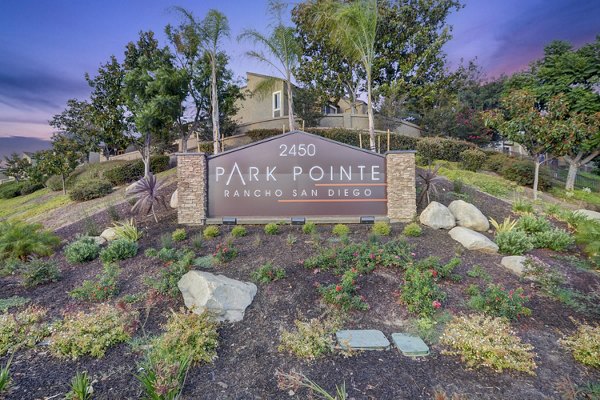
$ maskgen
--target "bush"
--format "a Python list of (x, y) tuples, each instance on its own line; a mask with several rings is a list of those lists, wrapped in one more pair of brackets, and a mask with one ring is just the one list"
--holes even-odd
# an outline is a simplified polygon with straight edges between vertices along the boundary
[(61, 191), (63, 190), (63, 186), (62, 177), (58, 175), (53, 175), (46, 180), (45, 184), (50, 190), (55, 191)]
[(429, 165), (433, 163), (436, 160), (442, 159), (442, 146), (439, 138), (429, 137), (420, 139), (416, 146), (417, 155), (418, 155), (422, 158), (423, 162)]
[(239, 226), (235, 226), (231, 231), (231, 235), (234, 237), (241, 237), (246, 236), (247, 232), (245, 228), (246, 227), (241, 226), (237, 225)]
[(173, 297), (177, 297), (181, 295), (177, 285), (182, 276), (189, 271), (195, 256), (194, 252), (179, 250), (175, 253), (174, 261), (172, 260), (165, 261), (165, 267), (160, 270), (158, 277), (148, 277), (145, 279), (145, 283), (163, 295), (167, 295)]
[(317, 359), (332, 352), (335, 343), (333, 335), (337, 330), (341, 328), (341, 321), (333, 318), (328, 318), (323, 320), (316, 319), (312, 319), (306, 322), (295, 320), (294, 324), (297, 330), (293, 331), (283, 330), (281, 334), (281, 342), (277, 350), (283, 352), (287, 352), (303, 359)]
[(186, 239), (187, 239), (187, 233), (185, 229), (184, 228), (180, 228), (173, 231), (171, 236), (174, 242), (175, 241), (182, 241)]
[[(577, 230), (575, 236), (576, 243), (583, 245), (583, 249), (593, 263), (600, 266), (600, 222), (586, 220), (581, 222), (577, 226)], [(576, 212), (575, 215), (579, 215)]]
[(25, 195), (33, 193), (39, 190), (44, 188), (43, 184), (39, 183), (33, 183), (30, 181), (26, 181), (22, 183), (20, 191), (20, 195)]
[(255, 130), (250, 130), (245, 134), (253, 141), (258, 141), (274, 136), (281, 134), (283, 132), (279, 129), (253, 129)]
[(112, 192), (113, 187), (112, 183), (106, 180), (100, 179), (95, 179), (81, 182), (74, 186), (71, 190), (69, 194), (70, 199), (76, 201), (80, 202), (102, 197)]
[(498, 232), (495, 237), (495, 241), (499, 248), (500, 253), (510, 255), (521, 255), (533, 249), (533, 245), (531, 240), (524, 231), (516, 230), (512, 230), (510, 231)]
[(578, 323), (572, 319), (572, 320), (577, 326), (577, 331), (572, 335), (566, 337), (560, 340), (560, 343), (567, 348), (572, 351), (574, 359), (585, 365), (597, 368), (600, 368), (600, 326), (594, 326)]
[(403, 230), (403, 235), (411, 237), (417, 237), (421, 235), (422, 233), (422, 229), (419, 224), (415, 223), (411, 223), (407, 225), (406, 225)]
[(434, 272), (431, 270), (423, 270), (415, 265), (411, 265), (405, 270), (404, 283), (401, 288), (401, 299), (407, 306), (409, 312), (417, 314), (422, 317), (430, 317), (440, 308), (445, 297), (445, 295), (439, 288), (435, 281)]
[(275, 235), (278, 233), (279, 229), (278, 224), (276, 223), (267, 223), (264, 228), (264, 232), (269, 235)]
[(251, 275), (252, 280), (258, 283), (269, 283), (281, 279), (285, 278), (286, 274), (285, 270), (282, 268), (273, 266), (272, 262), (267, 262), (256, 270)]
[(237, 250), (230, 242), (225, 244), (218, 244), (214, 253), (213, 254), (214, 259), (219, 263), (223, 264), (232, 260), (236, 258), (238, 254)]
[(54, 332), (50, 338), (50, 349), (53, 354), (59, 357), (67, 357), (73, 360), (86, 355), (100, 359), (111, 346), (129, 340), (137, 323), (138, 316), (137, 312), (115, 308), (107, 304), (101, 304), (87, 313), (81, 312), (65, 315), (64, 320), (54, 327)]
[(97, 275), (95, 280), (85, 280), (82, 285), (72, 290), (69, 294), (72, 297), (78, 300), (95, 302), (108, 300), (118, 294), (118, 278), (120, 274), (120, 267), (116, 264), (106, 264), (103, 269), (103, 273)]
[(389, 236), (391, 232), (391, 228), (390, 224), (384, 221), (377, 221), (379, 222), (375, 222), (371, 229), (372, 233), (377, 235), (384, 236)]
[(23, 286), (28, 287), (34, 287), (42, 284), (59, 281), (61, 277), (59, 267), (55, 261), (39, 259), (36, 258), (23, 265), (22, 270)]
[(50, 331), (49, 327), (41, 321), (46, 317), (47, 310), (36, 306), (29, 306), (24, 310), (13, 314), (7, 313), (0, 314), (0, 357), (9, 352), (13, 353), (24, 348), (31, 348), (44, 338), (49, 335)]
[(536, 366), (534, 359), (533, 346), (521, 342), (506, 320), (496, 317), (489, 317), (476, 315), (457, 316), (447, 325), (439, 342), (453, 349), (443, 351), (444, 354), (460, 356), (462, 361), (472, 368), (488, 367), (498, 372), (508, 369), (520, 371), (533, 375)]
[(115, 223), (113, 228), (115, 232), (116, 238), (121, 239), (126, 239), (135, 242), (139, 241), (142, 236), (142, 232), (135, 226), (133, 218), (129, 219), (131, 220), (125, 222), (119, 223)]
[(532, 214), (534, 211), (533, 204), (527, 201), (521, 199), (517, 199), (513, 204), (512, 206), (512, 210), (516, 213), (523, 214)]
[(213, 225), (206, 227), (203, 231), (203, 236), (207, 239), (211, 239), (216, 237), (220, 235), (220, 231), (219, 227), (215, 225)]
[(475, 172), (482, 168), (487, 158), (487, 154), (482, 151), (477, 149), (467, 149), (460, 153), (460, 159), (462, 167), (467, 170)]
[(507, 166), (508, 166), (516, 160), (509, 156), (502, 153), (494, 152), (487, 156), (486, 160), (483, 166), (484, 169), (494, 172), (499, 173)]
[(106, 248), (102, 250), (100, 254), (100, 258), (103, 263), (111, 263), (115, 261), (122, 260), (133, 257), (137, 254), (138, 248), (137, 243), (126, 239), (116, 239), (109, 244)]
[(346, 225), (342, 224), (336, 224), (332, 229), (332, 233), (337, 236), (340, 237), (344, 237), (348, 236), (350, 232), (350, 228)]
[[(138, 160), (134, 161), (130, 161), (109, 170), (104, 173), (104, 178), (106, 179), (115, 186), (119, 186), (139, 180), (144, 176), (144, 165), (142, 160)], [(169, 156), (165, 155), (161, 155), (159, 156), (152, 156), (150, 159), (150, 171), (154, 174), (167, 170), (169, 167)]]
[(363, 298), (357, 294), (356, 281), (359, 275), (358, 269), (354, 268), (344, 271), (339, 284), (334, 284), (318, 288), (323, 298), (324, 302), (336, 306), (344, 311), (348, 311), (352, 309), (361, 310), (365, 310), (369, 308), (368, 304), (364, 302)]
[(574, 238), (566, 231), (562, 229), (555, 228), (547, 231), (538, 232), (533, 235), (532, 241), (535, 248), (547, 248), (556, 251), (561, 252), (567, 250), (574, 242)]
[(13, 181), (11, 182), (4, 183), (0, 185), (0, 199), (8, 199), (20, 196), (21, 195), (21, 191), (23, 184), (22, 182)]
[(44, 230), (41, 224), (29, 224), (18, 220), (13, 222), (0, 222), (0, 261), (10, 259), (17, 259), (24, 260), (30, 256), (48, 256), (54, 253), (54, 248), (60, 243), (60, 238), (50, 231)]
[(516, 227), (517, 230), (520, 230), (528, 234), (534, 234), (551, 230), (552, 226), (548, 220), (543, 217), (538, 217), (532, 214), (526, 214), (520, 218), (517, 222)]
[[(515, 161), (505, 166), (500, 172), (503, 177), (509, 180), (513, 181), (522, 186), (533, 187), (535, 167), (532, 161)], [(540, 168), (538, 187), (539, 190), (545, 190), (551, 187), (551, 182), (549, 174), (545, 168)]]
[(504, 317), (510, 319), (515, 319), (521, 316), (527, 316), (531, 315), (531, 310), (523, 305), (529, 299), (524, 295), (522, 288), (508, 291), (504, 289), (499, 285), (489, 284), (482, 294), (477, 288), (469, 300), (469, 305), (476, 310), (480, 311), (487, 315), (497, 317)]
[(315, 223), (313, 222), (306, 222), (302, 227), (302, 232), (305, 234), (313, 234), (317, 232), (317, 228)]
[(30, 301), (30, 300), (31, 299), (18, 296), (11, 296), (13, 297), (0, 299), (0, 313), (4, 313), (10, 309), (16, 307), (20, 307), (26, 304)]
[(101, 248), (99, 244), (91, 237), (82, 237), (65, 247), (64, 253), (65, 257), (69, 263), (73, 264), (77, 263), (88, 262), (94, 260), (99, 256)]

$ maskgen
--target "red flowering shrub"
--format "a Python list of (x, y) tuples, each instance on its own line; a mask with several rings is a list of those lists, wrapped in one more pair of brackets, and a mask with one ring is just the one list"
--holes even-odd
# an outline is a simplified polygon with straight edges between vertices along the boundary
[(219, 263), (223, 264), (232, 260), (236, 258), (238, 254), (238, 250), (230, 243), (222, 244), (217, 245), (215, 252), (213, 254), (214, 259)]

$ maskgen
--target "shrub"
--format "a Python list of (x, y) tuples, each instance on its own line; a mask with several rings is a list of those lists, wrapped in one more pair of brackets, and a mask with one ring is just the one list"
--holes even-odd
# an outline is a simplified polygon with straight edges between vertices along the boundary
[(57, 175), (53, 175), (47, 179), (45, 183), (46, 187), (53, 191), (62, 191), (63, 187), (62, 180), (61, 176)]
[(281, 279), (285, 278), (286, 274), (285, 270), (282, 268), (273, 266), (272, 262), (267, 262), (251, 274), (252, 280), (258, 283), (269, 283)]
[[(104, 178), (111, 182), (114, 186), (118, 186), (133, 182), (138, 180), (144, 176), (144, 165), (142, 160), (136, 160), (125, 163), (109, 170), (104, 173)], [(159, 156), (152, 156), (150, 159), (150, 171), (154, 174), (167, 170), (169, 167), (169, 156), (163, 155)]]
[(484, 314), (496, 317), (504, 317), (510, 319), (515, 319), (521, 316), (527, 316), (531, 315), (531, 310), (524, 306), (525, 302), (529, 299), (523, 293), (523, 288), (508, 291), (504, 289), (499, 285), (489, 284), (482, 294), (477, 288), (469, 301), (469, 305), (476, 310), (483, 312)]
[(113, 186), (109, 181), (101, 179), (93, 179), (83, 182), (81, 182), (74, 186), (69, 193), (69, 196), (71, 200), (82, 202), (97, 198), (103, 197), (112, 192)]
[(520, 230), (528, 234), (535, 234), (541, 232), (548, 231), (553, 227), (548, 220), (541, 216), (539, 217), (532, 214), (527, 214), (518, 219), (516, 226), (516, 229)]
[(93, 238), (84, 236), (80, 238), (74, 242), (65, 247), (64, 253), (65, 257), (69, 263), (73, 264), (77, 263), (88, 262), (94, 260), (99, 256), (101, 248), (100, 246)]
[(111, 263), (115, 261), (122, 260), (133, 257), (137, 254), (138, 248), (137, 243), (130, 240), (124, 239), (116, 239), (109, 244), (106, 248), (102, 250), (100, 254), (100, 258), (103, 263)]
[(175, 241), (182, 241), (186, 239), (187, 239), (187, 233), (185, 229), (184, 228), (180, 228), (173, 231), (171, 236), (174, 242)]
[(231, 235), (234, 237), (241, 237), (246, 236), (247, 232), (245, 227), (241, 226), (237, 225), (239, 226), (235, 226), (231, 231)]
[(364, 302), (363, 298), (357, 294), (356, 285), (356, 280), (359, 276), (359, 272), (355, 267), (344, 272), (339, 283), (318, 288), (321, 294), (324, 302), (338, 307), (344, 311), (347, 311), (352, 309), (361, 310), (365, 310), (369, 308), (368, 304)]
[(103, 266), (103, 271), (101, 274), (97, 275), (95, 280), (85, 280), (82, 285), (72, 290), (69, 294), (72, 297), (78, 300), (95, 302), (108, 300), (118, 294), (118, 278), (120, 274), (120, 267), (116, 264), (107, 264)]
[(306, 322), (298, 320), (294, 320), (295, 331), (283, 330), (281, 334), (281, 342), (277, 350), (283, 352), (287, 352), (300, 358), (309, 359), (317, 359), (332, 352), (335, 343), (333, 335), (337, 330), (341, 328), (341, 323), (340, 319), (328, 318), (322, 320), (316, 319), (312, 319)]
[(24, 183), (20, 182), (13, 181), (11, 182), (4, 183), (0, 185), (0, 199), (9, 199), (20, 196), (23, 184)]
[(219, 227), (215, 225), (213, 225), (206, 227), (203, 231), (203, 236), (207, 239), (211, 239), (216, 237), (220, 235), (220, 231)]
[(576, 242), (582, 245), (585, 252), (588, 256), (596, 265), (600, 265), (600, 223), (593, 221), (587, 221), (579, 223), (577, 227), (577, 231), (575, 237)]
[(423, 160), (427, 165), (431, 164), (436, 160), (442, 159), (443, 148), (439, 138), (427, 137), (422, 139), (417, 143), (416, 148), (417, 153)]
[(191, 362), (191, 360), (189, 356), (180, 360), (172, 361), (168, 361), (168, 354), (159, 354), (161, 355), (146, 358), (143, 362), (138, 364), (139, 374), (134, 376), (140, 383), (146, 399), (167, 400), (174, 400), (179, 399)]
[(539, 248), (547, 248), (552, 250), (561, 252), (566, 250), (570, 246), (574, 243), (574, 239), (567, 231), (560, 229), (555, 228), (547, 231), (538, 232), (534, 234), (532, 239), (534, 247)]
[(0, 299), (0, 313), (3, 313), (14, 307), (20, 307), (26, 304), (30, 301), (30, 300), (31, 299), (18, 296), (11, 296), (13, 297), (2, 299)]
[(513, 231), (498, 232), (495, 237), (496, 244), (498, 245), (500, 253), (510, 255), (521, 255), (533, 249), (533, 245), (530, 239), (525, 232), (518, 230), (511, 230)]
[(517, 220), (512, 220), (511, 217), (506, 217), (501, 224), (494, 219), (492, 218), (488, 219), (490, 220), (490, 224), (494, 227), (496, 233), (507, 232), (512, 231), (517, 225)]
[(25, 195), (30, 194), (36, 192), (36, 191), (44, 188), (43, 184), (39, 183), (34, 183), (30, 181), (26, 181), (22, 183), (20, 191), (20, 195)]
[(306, 222), (302, 227), (302, 232), (305, 234), (313, 234), (317, 232), (317, 228), (315, 223), (313, 222)]
[(585, 365), (597, 368), (600, 368), (600, 326), (598, 325), (594, 326), (578, 323), (571, 318), (571, 319), (577, 326), (577, 330), (575, 333), (560, 340), (560, 343), (567, 348), (572, 351), (573, 356), (576, 360)]
[(215, 261), (214, 257), (212, 255), (209, 255), (205, 256), (199, 257), (195, 259), (194, 258), (193, 265), (200, 268), (207, 269), (213, 268)]
[(275, 235), (278, 233), (279, 229), (278, 224), (276, 223), (267, 223), (264, 228), (264, 232), (269, 235)]
[(336, 224), (332, 229), (332, 233), (337, 236), (339, 237), (343, 237), (348, 236), (350, 232), (350, 228), (346, 225), (342, 224)]
[(418, 269), (422, 271), (427, 271), (431, 273), (435, 282), (448, 278), (453, 278), (453, 272), (455, 268), (459, 266), (461, 262), (460, 258), (452, 258), (448, 263), (444, 264), (441, 263), (439, 257), (430, 256), (418, 261), (414, 264), (414, 268)]
[(486, 160), (484, 164), (484, 169), (488, 170), (493, 172), (500, 173), (505, 167), (514, 162), (514, 158), (511, 157), (502, 153), (493, 152), (493, 153), (488, 155)]
[(191, 239), (191, 244), (194, 249), (198, 250), (202, 248), (204, 243), (204, 240), (202, 235), (200, 234), (195, 234)]
[(508, 369), (512, 369), (533, 375), (536, 366), (534, 359), (533, 346), (521, 342), (506, 320), (501, 318), (476, 315), (457, 316), (447, 325), (439, 342), (453, 349), (443, 351), (444, 354), (457, 355), (470, 367), (476, 368), (483, 367), (488, 367), (498, 372)]
[(10, 259), (17, 259), (24, 260), (29, 256), (48, 256), (53, 254), (55, 247), (60, 243), (60, 239), (53, 233), (43, 229), (42, 224), (30, 224), (19, 221), (11, 222), (0, 222), (0, 261)]
[(291, 233), (287, 235), (286, 242), (288, 246), (292, 247), (297, 241), (297, 237)]
[(441, 306), (445, 296), (436, 283), (434, 275), (437, 275), (431, 270), (423, 270), (415, 265), (411, 265), (405, 270), (404, 283), (401, 288), (401, 299), (411, 313), (415, 313), (422, 317), (431, 317)]
[(378, 221), (377, 223), (376, 221), (372, 227), (372, 233), (383, 236), (389, 236), (391, 232), (391, 228), (390, 224), (384, 221)]
[(467, 149), (460, 153), (460, 159), (462, 167), (467, 170), (475, 172), (482, 168), (487, 158), (487, 154), (482, 151), (477, 149)]
[(107, 304), (101, 304), (87, 313), (79, 312), (65, 315), (64, 320), (56, 325), (50, 340), (50, 349), (53, 354), (59, 357), (71, 358), (73, 360), (86, 355), (100, 359), (111, 346), (129, 340), (136, 327), (138, 316), (138, 312), (113, 307)]
[[(505, 166), (500, 172), (503, 177), (509, 180), (513, 181), (522, 186), (533, 187), (534, 177), (534, 164), (530, 161), (515, 161)], [(545, 168), (540, 168), (539, 176), (538, 189), (545, 190), (551, 186), (549, 174)]]
[(13, 353), (24, 348), (32, 348), (45, 337), (49, 335), (50, 331), (49, 327), (41, 321), (46, 317), (47, 310), (43, 308), (35, 306), (30, 306), (23, 310), (14, 314), (6, 313), (0, 314), (0, 357), (9, 352)]
[(142, 237), (142, 233), (135, 225), (133, 218), (129, 219), (131, 220), (125, 222), (119, 223), (115, 223), (113, 228), (115, 232), (117, 238), (122, 239), (126, 239), (131, 241), (136, 242)]
[(165, 249), (169, 249), (173, 247), (173, 242), (172, 235), (167, 233), (160, 235), (160, 240), (162, 248)]
[(452, 139), (445, 139), (441, 138), (439, 142), (441, 146), (441, 152), (438, 157), (438, 159), (447, 161), (456, 162), (461, 162), (461, 154), (465, 151), (470, 149), (477, 150), (477, 146), (472, 143), (464, 141)]
[(232, 260), (236, 258), (238, 254), (237, 250), (230, 242), (225, 244), (218, 244), (214, 253), (213, 254), (214, 259), (219, 263), (223, 264)]
[(516, 199), (512, 206), (512, 210), (517, 213), (522, 214), (532, 214), (534, 211), (533, 204), (527, 201), (520, 199)]
[(145, 279), (145, 283), (162, 294), (174, 297), (180, 296), (180, 292), (177, 285), (182, 276), (189, 271), (195, 256), (193, 252), (181, 250), (177, 251), (175, 261), (165, 261), (165, 267), (160, 270), (158, 277), (148, 277)]
[(406, 225), (403, 230), (403, 235), (411, 237), (417, 237), (421, 235), (422, 234), (422, 230), (419, 224), (417, 223), (409, 223), (411, 224)]
[(23, 286), (28, 287), (34, 287), (42, 284), (59, 281), (61, 277), (60, 270), (57, 263), (51, 260), (36, 259), (31, 260), (22, 267)]

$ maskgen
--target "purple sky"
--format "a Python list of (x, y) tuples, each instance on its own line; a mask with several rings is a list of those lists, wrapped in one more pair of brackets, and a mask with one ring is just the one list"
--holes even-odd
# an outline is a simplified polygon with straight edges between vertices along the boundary
[[(47, 122), (53, 115), (62, 111), (68, 98), (85, 99), (90, 91), (83, 77), (85, 72), (92, 73), (114, 53), (122, 61), (125, 43), (136, 39), (140, 30), (154, 30), (165, 44), (163, 29), (168, 22), (176, 23), (176, 17), (168, 8), (173, 5), (183, 6), (202, 17), (209, 8), (217, 8), (229, 17), (233, 37), (225, 42), (225, 50), (230, 54), (233, 71), (242, 78), (246, 71), (272, 73), (269, 69), (246, 58), (247, 43), (238, 44), (234, 39), (243, 28), (251, 28), (266, 31), (270, 20), (267, 14), (267, 1), (159, 0), (111, 0), (93, 1), (59, 0), (1, 0), (0, 5), (0, 137), (11, 136), (49, 137), (52, 131)], [(592, 41), (600, 31), (600, 0), (465, 0), (466, 7), (451, 16), (448, 21), (453, 27), (453, 39), (444, 47), (451, 65), (457, 66), (462, 58), (466, 61), (475, 58), (488, 77), (515, 72), (542, 55), (544, 45), (555, 39), (568, 40), (576, 46)]]

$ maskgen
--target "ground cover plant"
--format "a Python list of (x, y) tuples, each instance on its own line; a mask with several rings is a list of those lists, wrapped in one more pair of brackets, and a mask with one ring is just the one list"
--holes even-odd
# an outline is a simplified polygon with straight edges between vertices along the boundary
[(100, 254), (101, 246), (93, 238), (84, 236), (71, 243), (65, 247), (64, 252), (65, 257), (71, 264), (80, 263), (92, 261), (97, 258)]
[(562, 345), (571, 350), (574, 358), (582, 364), (597, 368), (600, 368), (600, 325), (593, 326), (591, 325), (578, 323), (572, 319), (572, 321), (577, 325), (577, 331), (573, 334), (564, 338), (560, 341)]
[(516, 289), (507, 290), (498, 285), (488, 284), (486, 288), (482, 291), (476, 286), (470, 288), (469, 293), (471, 296), (469, 300), (469, 305), (476, 310), (488, 315), (496, 317), (503, 317), (511, 320), (516, 319), (522, 316), (527, 316), (531, 315), (531, 310), (523, 305), (527, 302), (528, 297), (524, 295), (524, 290), (520, 287)]
[(108, 263), (104, 265), (102, 273), (96, 276), (95, 280), (86, 280), (78, 287), (69, 292), (70, 296), (78, 300), (97, 302), (107, 300), (117, 295), (119, 291), (118, 288), (118, 279), (121, 271), (118, 264), (112, 263)]
[(138, 248), (138, 244), (135, 242), (128, 239), (116, 239), (111, 241), (107, 247), (100, 252), (100, 258), (103, 263), (111, 263), (117, 261), (122, 260), (133, 257), (137, 254)]
[(2, 299), (0, 299), (0, 313), (3, 313), (14, 307), (16, 308), (27, 304), (30, 300), (31, 299), (18, 296), (13, 296), (8, 298)]
[(251, 274), (253, 280), (258, 283), (269, 283), (281, 279), (285, 278), (286, 274), (284, 269), (279, 267), (274, 266), (271, 262), (267, 262)]
[(336, 330), (341, 327), (342, 320), (338, 317), (330, 315), (319, 318), (315, 318), (305, 321), (296, 319), (294, 322), (295, 329), (289, 330), (284, 329), (281, 333), (281, 339), (278, 348), (280, 352), (287, 352), (299, 358), (307, 359), (311, 360), (319, 358), (331, 353), (334, 349), (335, 341), (333, 337)]
[(30, 288), (43, 284), (60, 281), (61, 275), (58, 265), (56, 261), (36, 258), (35, 258), (26, 263), (21, 266), (21, 272), (23, 280), (22, 282), (23, 286)]

